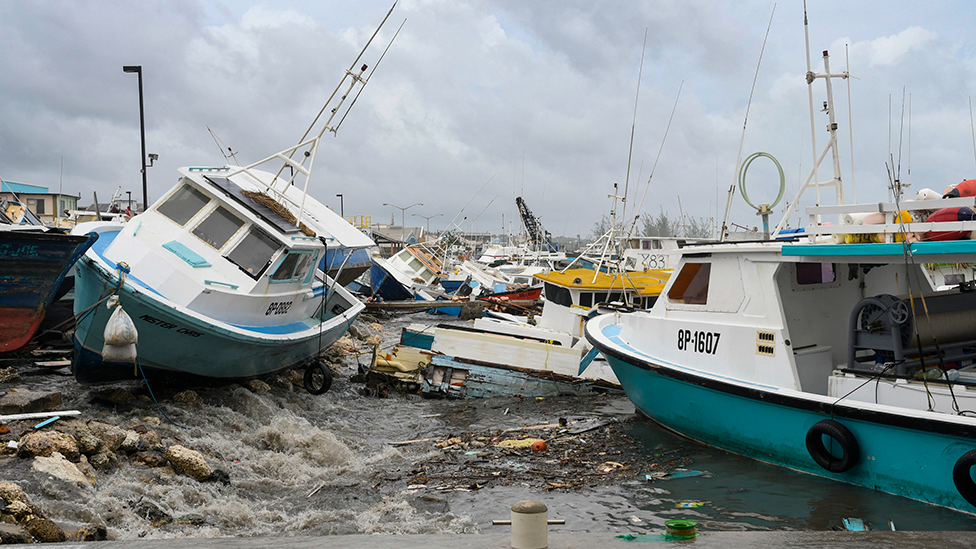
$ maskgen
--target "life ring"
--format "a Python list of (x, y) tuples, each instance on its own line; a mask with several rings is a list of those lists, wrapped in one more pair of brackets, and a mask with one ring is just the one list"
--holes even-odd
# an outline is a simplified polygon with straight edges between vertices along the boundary
[[(805, 439), (808, 452), (817, 464), (828, 471), (839, 473), (847, 471), (856, 465), (859, 459), (859, 445), (850, 430), (837, 421), (827, 419), (819, 422), (812, 426), (808, 432)], [(840, 446), (843, 452), (843, 458), (837, 458), (829, 452), (824, 444), (823, 435), (829, 436)]]
[(305, 389), (311, 394), (318, 395), (325, 393), (330, 389), (333, 379), (331, 370), (326, 364), (321, 361), (315, 361), (308, 366), (304, 372), (303, 381)]
[(976, 506), (976, 485), (971, 474), (971, 469), (976, 463), (976, 450), (971, 450), (959, 458), (953, 467), (952, 476), (955, 486), (962, 497), (971, 504)]

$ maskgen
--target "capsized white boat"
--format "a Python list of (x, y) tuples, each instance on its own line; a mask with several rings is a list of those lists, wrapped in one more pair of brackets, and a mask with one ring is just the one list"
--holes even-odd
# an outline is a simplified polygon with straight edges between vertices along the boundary
[[(181, 167), (179, 182), (154, 205), (125, 224), (98, 222), (78, 224), (73, 234), (98, 233), (98, 246), (90, 249), (78, 264), (74, 313), (79, 316), (74, 339), (74, 374), (82, 384), (167, 375), (177, 379), (196, 377), (226, 380), (256, 377), (307, 364), (306, 385), (312, 392), (328, 390), (329, 372), (315, 357), (342, 336), (365, 306), (318, 268), (328, 249), (362, 250), (375, 245), (367, 236), (309, 195), (309, 183), (318, 146), (325, 131), (335, 132), (354, 100), (349, 94), (358, 86), (360, 93), (368, 80), (357, 58), (323, 109), (341, 97), (316, 134), (312, 131), (319, 118), (297, 145), (249, 166)], [(136, 349), (136, 357), (118, 359), (117, 341), (105, 341), (106, 325), (114, 311), (101, 304), (115, 293), (137, 331)], [(318, 371), (325, 378), (309, 387), (310, 373)], [(304, 187), (295, 183), (304, 175)]]

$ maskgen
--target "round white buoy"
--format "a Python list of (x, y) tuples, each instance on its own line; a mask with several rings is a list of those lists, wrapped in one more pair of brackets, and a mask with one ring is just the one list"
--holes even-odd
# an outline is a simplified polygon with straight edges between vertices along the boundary
[(546, 549), (548, 545), (548, 511), (546, 505), (541, 502), (533, 500), (526, 500), (515, 503), (511, 509), (511, 518), (512, 538), (511, 545), (512, 549)]

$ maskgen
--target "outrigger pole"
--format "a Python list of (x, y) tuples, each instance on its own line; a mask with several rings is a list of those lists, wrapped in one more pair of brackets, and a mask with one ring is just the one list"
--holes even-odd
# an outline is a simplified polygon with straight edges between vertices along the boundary
[[(397, 36), (403, 24), (398, 29), (368, 76), (364, 79), (363, 74), (368, 67), (364, 63), (357, 71), (356, 66), (395, 8), (396, 1), (390, 9), (343, 77), (307, 130), (306, 130), (298, 144), (262, 160), (231, 172), (231, 174), (242, 172), (249, 173), (251, 169), (273, 160), (278, 160), (284, 162), (272, 181), (264, 185), (276, 194), (279, 201), (285, 201), (298, 208), (296, 225), (300, 226), (304, 212), (304, 205), (308, 192), (309, 182), (319, 141), (327, 130), (335, 133), (369, 80)], [(294, 181), (298, 174), (305, 175), (305, 183), (301, 200), (297, 203), (287, 197), (285, 191)], [(338, 104), (331, 109), (329, 117), (315, 136), (308, 138), (322, 115), (342, 88), (348, 78), (350, 80), (347, 89), (340, 97)], [(349, 106), (343, 112), (339, 122), (335, 127), (331, 126), (332, 121), (340, 110), (344, 102), (357, 84), (363, 85)], [(286, 166), (292, 168), (293, 172), (285, 182), (284, 188), (279, 190), (274, 187)], [(293, 159), (294, 154), (304, 147), (305, 149), (300, 160)], [(252, 176), (256, 181), (261, 182), (260, 178)]]

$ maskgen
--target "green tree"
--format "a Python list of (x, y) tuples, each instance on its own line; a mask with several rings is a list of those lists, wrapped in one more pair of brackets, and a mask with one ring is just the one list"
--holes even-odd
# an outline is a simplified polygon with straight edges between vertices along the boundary
[(675, 236), (678, 234), (679, 222), (669, 219), (667, 214), (662, 208), (656, 217), (644, 213), (641, 217), (643, 232), (643, 236), (658, 236), (662, 237)]
[(593, 240), (597, 240), (609, 231), (611, 227), (611, 222), (607, 215), (602, 215), (600, 220), (594, 224), (593, 228), (589, 237)]

